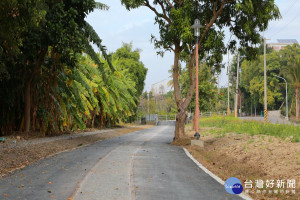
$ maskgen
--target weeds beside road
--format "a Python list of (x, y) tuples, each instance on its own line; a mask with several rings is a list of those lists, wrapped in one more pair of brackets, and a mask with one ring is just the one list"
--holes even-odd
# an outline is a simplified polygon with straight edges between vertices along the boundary
[[(230, 177), (236, 177), (240, 179), (244, 186), (246, 181), (253, 181), (253, 187), (247, 191), (250, 196), (254, 199), (266, 199), (270, 200), (289, 199), (300, 199), (300, 147), (299, 143), (300, 126), (265, 124), (261, 122), (240, 120), (230, 116), (214, 116), (206, 118), (199, 119), (199, 132), (205, 144), (204, 148), (188, 144), (193, 137), (195, 132), (192, 128), (192, 124), (188, 124), (186, 128), (186, 135), (188, 136), (181, 145), (185, 147), (199, 162), (215, 174), (225, 181)], [(266, 187), (266, 180), (275, 180), (273, 181), (281, 180), (286, 182), (294, 178), (296, 182), (295, 194), (291, 194), (291, 188), (286, 189), (286, 184), (283, 192), (279, 189), (277, 194), (275, 194), (276, 186), (272, 189)], [(263, 188), (256, 188), (256, 181), (261, 180), (265, 183)], [(286, 194), (286, 190), (289, 190), (290, 194)]]
[(251, 136), (256, 135), (267, 135), (279, 137), (282, 139), (287, 139), (293, 142), (300, 142), (300, 126), (296, 126), (283, 124), (271, 124), (269, 123), (265, 124), (262, 122), (246, 120), (242, 120), (238, 118), (231, 116), (211, 116), (213, 117), (201, 118), (199, 121), (199, 127), (216, 127), (221, 129), (211, 129), (211, 132), (214, 133), (219, 134), (219, 136), (224, 136), (224, 134), (232, 132), (239, 134), (245, 133), (251, 135)]

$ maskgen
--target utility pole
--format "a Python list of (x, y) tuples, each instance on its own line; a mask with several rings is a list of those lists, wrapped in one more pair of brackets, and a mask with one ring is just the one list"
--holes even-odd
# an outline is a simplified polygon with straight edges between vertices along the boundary
[(149, 107), (149, 97), (150, 91), (148, 94), (148, 115), (149, 119), (147, 120), (150, 120), (150, 116)]
[(218, 95), (220, 95), (220, 73), (218, 76)]
[(230, 68), (229, 63), (229, 49), (228, 52), (228, 65), (227, 69), (228, 81), (228, 100), (227, 105), (228, 103), (227, 113), (229, 116), (230, 112), (230, 86), (229, 85), (230, 79), (229, 72), (230, 74), (229, 66)]
[(238, 97), (238, 89), (239, 75), (239, 67), (240, 55), (238, 52), (238, 56), (237, 69), (237, 73), (236, 84), (235, 99), (235, 118), (237, 118), (237, 111)]
[(268, 39), (264, 38), (264, 115), (265, 123), (269, 122), (268, 121), (268, 117), (267, 102), (267, 77), (266, 70), (267, 72), (266, 65), (266, 40)]

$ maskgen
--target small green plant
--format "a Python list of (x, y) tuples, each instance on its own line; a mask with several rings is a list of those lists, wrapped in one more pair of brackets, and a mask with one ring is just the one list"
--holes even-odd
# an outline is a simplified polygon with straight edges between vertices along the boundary
[(217, 134), (216, 138), (223, 138), (227, 135), (224, 133), (221, 133)]
[(253, 138), (252, 140), (251, 138), (249, 141), (248, 139), (248, 144), (250, 144), (254, 142)]
[(273, 142), (273, 138), (271, 137), (270, 136), (268, 140), (271, 144)]
[(244, 147), (244, 151), (248, 152), (248, 148), (247, 145), (244, 145), (243, 149)]
[[(265, 124), (262, 122), (247, 120), (243, 120), (236, 118), (233, 116), (210, 116), (212, 117), (202, 118), (199, 121), (199, 127), (214, 127), (219, 128), (226, 133), (231, 133), (248, 134), (252, 136), (257, 135), (266, 135), (275, 136), (284, 139), (291, 137), (293, 142), (300, 142), (300, 126), (289, 125), (285, 124)], [(264, 140), (266, 136), (262, 136), (262, 140)], [(271, 138), (269, 138), (269, 142), (273, 142)], [(219, 130), (215, 132), (219, 132)]]
[(296, 143), (300, 142), (300, 137), (298, 136), (294, 136), (291, 141)]
[(298, 159), (297, 164), (298, 165), (300, 165), (300, 159)]

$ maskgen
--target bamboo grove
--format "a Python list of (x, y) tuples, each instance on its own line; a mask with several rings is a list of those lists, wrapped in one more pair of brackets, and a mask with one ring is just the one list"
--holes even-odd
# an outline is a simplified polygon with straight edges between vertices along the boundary
[[(5, 0), (0, 3), (0, 85), (0, 134), (6, 135), (16, 131), (35, 131), (45, 135), (90, 127), (106, 127), (113, 126), (120, 121), (129, 121), (134, 119), (139, 97), (143, 89), (147, 70), (139, 60), (139, 51), (132, 51), (132, 44), (125, 44), (115, 53), (108, 54), (99, 37), (94, 30), (85, 20), (86, 15), (96, 9), (109, 9), (106, 5), (94, 1), (68, 0), (63, 1), (53, 0)], [(100, 53), (96, 53), (92, 43), (99, 49)], [(120, 54), (121, 50), (126, 53)], [(138, 80), (133, 79), (138, 76)]]

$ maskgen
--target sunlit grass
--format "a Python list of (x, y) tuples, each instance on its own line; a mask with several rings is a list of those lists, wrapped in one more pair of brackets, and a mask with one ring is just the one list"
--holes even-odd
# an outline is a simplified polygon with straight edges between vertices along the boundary
[(199, 121), (199, 127), (216, 127), (221, 129), (216, 131), (220, 134), (229, 133), (247, 134), (254, 135), (269, 135), (279, 137), (284, 139), (290, 137), (292, 142), (300, 142), (300, 126), (289, 125), (283, 124), (265, 124), (262, 122), (246, 120), (242, 120), (231, 116), (210, 116), (212, 117), (202, 118)]

